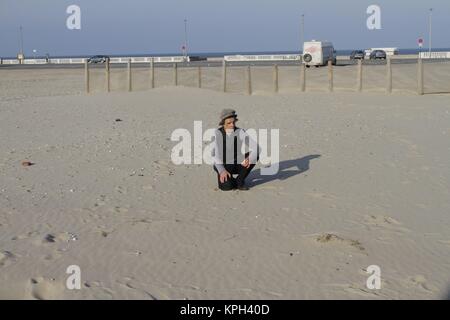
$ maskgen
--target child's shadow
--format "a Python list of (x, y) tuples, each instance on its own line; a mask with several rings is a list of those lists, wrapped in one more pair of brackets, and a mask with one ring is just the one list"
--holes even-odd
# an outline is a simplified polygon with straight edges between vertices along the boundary
[(279, 162), (279, 169), (277, 173), (273, 175), (261, 175), (261, 168), (256, 169), (253, 171), (251, 171), (247, 179), (249, 186), (255, 186), (276, 180), (284, 180), (296, 175), (301, 174), (309, 169), (310, 160), (318, 158), (322, 155), (309, 155), (304, 157), (292, 160), (288, 160)]

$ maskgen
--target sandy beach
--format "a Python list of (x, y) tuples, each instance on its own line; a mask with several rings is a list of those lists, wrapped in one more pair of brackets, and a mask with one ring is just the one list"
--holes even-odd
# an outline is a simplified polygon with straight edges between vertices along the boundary
[[(450, 292), (450, 98), (448, 94), (416, 95), (416, 65), (394, 65), (394, 94), (384, 94), (384, 66), (368, 68), (366, 75), (378, 75), (365, 80), (364, 93), (355, 93), (355, 67), (342, 67), (335, 77), (335, 93), (326, 93), (326, 68), (309, 70), (308, 93), (298, 91), (298, 68), (280, 67), (280, 93), (271, 93), (271, 68), (259, 68), (253, 72), (254, 95), (246, 95), (242, 68), (230, 70), (229, 93), (220, 93), (220, 68), (205, 72), (204, 89), (195, 88), (195, 71), (180, 70), (180, 87), (170, 87), (171, 69), (157, 71), (157, 89), (148, 90), (148, 69), (135, 70), (133, 92), (124, 92), (125, 83), (119, 73), (126, 70), (112, 70), (112, 93), (104, 93), (103, 69), (92, 70), (92, 94), (83, 94), (83, 70), (0, 70), (0, 299), (412, 299), (449, 299)], [(193, 131), (194, 121), (203, 121), (204, 128), (216, 128), (219, 110), (230, 107), (237, 110), (242, 128), (276, 128), (280, 130), (280, 172), (274, 176), (261, 176), (258, 164), (248, 178), (249, 191), (218, 191), (215, 173), (209, 165), (174, 165), (171, 161), (171, 133), (179, 127)], [(425, 65), (427, 91), (448, 91), (450, 64)], [(375, 264), (381, 268), (381, 290), (366, 288), (367, 267)], [(82, 289), (66, 289), (67, 269), (70, 265), (80, 266)], [(23, 160), (31, 162), (31, 166), (22, 165)]]

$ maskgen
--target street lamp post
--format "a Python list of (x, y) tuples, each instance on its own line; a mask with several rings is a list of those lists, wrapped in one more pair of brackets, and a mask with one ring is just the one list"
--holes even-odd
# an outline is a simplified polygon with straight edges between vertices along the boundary
[(302, 50), (303, 51), (304, 35), (304, 14), (302, 14), (301, 17), (301, 23), (300, 38), (301, 36), (300, 43), (300, 50), (303, 54)]
[(23, 45), (23, 29), (21, 25), (20, 27), (20, 54), (24, 55), (22, 54), (24, 54)]
[(184, 19), (185, 35), (184, 52), (185, 50), (185, 61), (187, 61), (188, 50), (187, 37), (187, 19)]
[(20, 51), (17, 55), (17, 59), (19, 60), (19, 64), (23, 64), (24, 62), (24, 57), (23, 40), (23, 30), (21, 25), (19, 28), (19, 43)]
[(432, 43), (432, 13), (433, 9), (431, 7), (429, 10), (429, 56), (431, 59)]

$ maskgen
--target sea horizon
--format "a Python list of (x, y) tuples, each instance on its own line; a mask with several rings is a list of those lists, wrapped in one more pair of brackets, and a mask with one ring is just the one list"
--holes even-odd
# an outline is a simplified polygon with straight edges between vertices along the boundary
[[(222, 57), (228, 55), (261, 55), (284, 54), (298, 54), (300, 51), (286, 50), (280, 50), (278, 51), (235, 51), (213, 52), (188, 52), (188, 56), (213, 57)], [(184, 53), (154, 53), (150, 52), (146, 53), (125, 53), (127, 54), (119, 53), (98, 52), (94, 53), (89, 53), (82, 55), (48, 55), (52, 58), (83, 58), (98, 55), (106, 55), (112, 57), (143, 57), (156, 56), (160, 57), (171, 56), (182, 56)], [(428, 52), (428, 48), (417, 49), (419, 48), (399, 48), (399, 55), (417, 54), (420, 52)], [(342, 49), (337, 51), (336, 49), (337, 55), (350, 55), (351, 52), (359, 49)], [(45, 58), (45, 55), (39, 54), (35, 55), (24, 55), (28, 59), (40, 59)], [(432, 52), (441, 52), (450, 51), (450, 48), (433, 48)], [(13, 57), (0, 57), (4, 59), (17, 59)]]

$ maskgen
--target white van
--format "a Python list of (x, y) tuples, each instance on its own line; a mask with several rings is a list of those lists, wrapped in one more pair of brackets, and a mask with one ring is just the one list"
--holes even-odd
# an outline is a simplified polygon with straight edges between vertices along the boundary
[(314, 41), (304, 42), (303, 49), (302, 61), (307, 67), (312, 66), (317, 66), (315, 67), (327, 65), (329, 60), (331, 60), (333, 65), (336, 65), (336, 52), (331, 42), (322, 41), (318, 41), (312, 40)]

